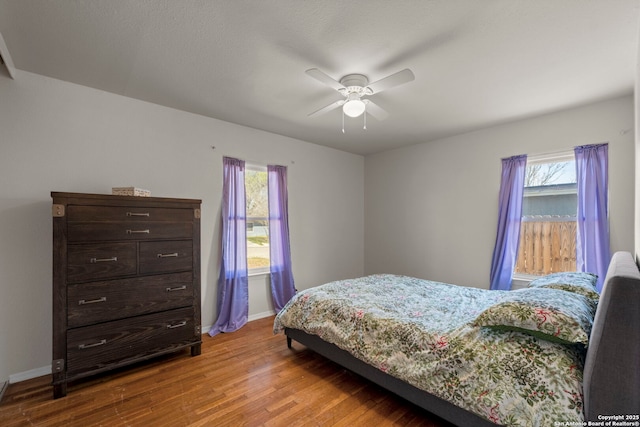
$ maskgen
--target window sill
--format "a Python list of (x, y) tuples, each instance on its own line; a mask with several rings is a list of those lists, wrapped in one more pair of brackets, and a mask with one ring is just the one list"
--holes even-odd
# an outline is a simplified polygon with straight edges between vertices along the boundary
[(266, 276), (270, 275), (270, 270), (268, 269), (264, 270), (260, 269), (262, 270), (257, 270), (248, 272), (248, 277)]
[(522, 274), (518, 274), (513, 276), (511, 290), (523, 289), (528, 287), (529, 283), (539, 277), (539, 276), (530, 275)]
[(528, 283), (540, 277), (542, 276), (540, 276), (523, 274), (514, 274), (513, 276), (513, 280), (515, 280)]

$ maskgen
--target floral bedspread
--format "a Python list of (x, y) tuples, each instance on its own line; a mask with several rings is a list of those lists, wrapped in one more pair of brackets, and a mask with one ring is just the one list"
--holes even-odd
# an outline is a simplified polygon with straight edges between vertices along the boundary
[(506, 332), (471, 326), (473, 321), (485, 309), (503, 299), (509, 291), (488, 291), (393, 275), (373, 275), (356, 279), (333, 282), (298, 293), (277, 316), (274, 325), (274, 333), (280, 333), (286, 327), (298, 329), (319, 336), (379, 369), (495, 423), (510, 426), (553, 426), (555, 422), (582, 422), (582, 374), (585, 352), (584, 348), (551, 342), (518, 332)]

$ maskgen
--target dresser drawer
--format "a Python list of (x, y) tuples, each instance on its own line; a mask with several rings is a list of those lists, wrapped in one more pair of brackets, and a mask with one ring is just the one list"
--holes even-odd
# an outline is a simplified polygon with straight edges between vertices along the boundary
[(68, 222), (68, 242), (110, 241), (108, 240), (140, 240), (159, 239), (182, 238), (192, 238), (193, 232), (193, 227), (191, 222), (162, 222), (140, 221), (132, 222), (121, 221), (117, 222)]
[(157, 273), (186, 270), (191, 270), (193, 266), (193, 243), (190, 239), (180, 241), (140, 242), (139, 253), (139, 272), (145, 274), (150, 273)]
[(90, 280), (136, 274), (136, 242), (122, 242), (120, 243), (84, 244), (72, 244), (68, 245), (67, 274), (67, 282), (79, 282), (85, 280)]
[(68, 286), (67, 293), (68, 306), (67, 313), (68, 317), (67, 326), (72, 328), (134, 316), (182, 307), (187, 307), (193, 304), (194, 294), (193, 277), (191, 272), (185, 272), (155, 276), (151, 276), (95, 282), (72, 284)]
[(113, 207), (101, 206), (86, 206), (69, 205), (67, 212), (67, 217), (69, 222), (112, 222), (110, 221), (135, 223), (145, 221), (180, 222), (191, 222), (194, 218), (194, 211), (190, 209), (166, 208), (155, 208), (135, 207), (117, 206)]
[(193, 308), (183, 308), (164, 312), (131, 318), (80, 328), (72, 329), (67, 332), (67, 373), (74, 374), (79, 372), (100, 369), (118, 363), (125, 363), (130, 360), (140, 359), (147, 355), (186, 345), (200, 339), (199, 335), (195, 332)]

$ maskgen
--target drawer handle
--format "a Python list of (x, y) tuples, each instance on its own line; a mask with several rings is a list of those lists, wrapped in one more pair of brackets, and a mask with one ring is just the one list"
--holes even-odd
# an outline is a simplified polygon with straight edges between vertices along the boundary
[(141, 230), (131, 230), (129, 229), (125, 231), (127, 232), (125, 233), (130, 234), (150, 234), (150, 230), (149, 229)]
[(83, 305), (96, 303), (105, 302), (107, 301), (107, 298), (104, 296), (97, 299), (89, 300), (85, 300), (83, 299), (78, 301), (78, 305)]
[(173, 329), (182, 327), (186, 325), (188, 323), (185, 321), (183, 321), (181, 322), (173, 325), (169, 324), (167, 325), (167, 329)]
[(187, 288), (186, 284), (181, 286), (177, 287), (170, 288), (172, 287), (167, 287), (166, 290), (168, 292), (178, 291), (182, 290), (186, 290)]
[(178, 253), (174, 252), (175, 253), (161, 254), (162, 253), (157, 254), (157, 257), (160, 258), (177, 257), (178, 257)]
[(81, 344), (77, 347), (80, 349), (86, 349), (101, 346), (106, 344), (107, 342), (107, 340), (106, 339), (102, 339), (101, 341), (95, 343), (89, 344)]
[(117, 257), (113, 257), (109, 258), (104, 258), (100, 259), (96, 258), (92, 258), (90, 259), (90, 263), (107, 262), (117, 262)]
[(148, 213), (142, 213), (130, 212), (126, 212), (126, 216), (130, 217), (134, 216), (143, 217), (148, 217), (151, 215)]

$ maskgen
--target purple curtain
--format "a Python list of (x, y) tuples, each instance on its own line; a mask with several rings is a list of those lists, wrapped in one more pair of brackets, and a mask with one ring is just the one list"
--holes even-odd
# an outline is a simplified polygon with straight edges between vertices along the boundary
[(246, 209), (244, 175), (245, 161), (224, 157), (223, 162), (223, 195), (221, 217), (222, 215), (222, 257), (220, 273), (218, 284), (218, 299), (217, 303), (218, 319), (209, 332), (209, 335), (213, 336), (221, 332), (233, 332), (245, 325), (248, 319), (248, 284), (246, 234)]
[(608, 144), (600, 144), (575, 147), (578, 206), (577, 213), (577, 232), (576, 265), (579, 271), (594, 273), (598, 275), (597, 290), (601, 290), (610, 259), (610, 250), (608, 222)]
[(286, 167), (268, 165), (268, 199), (269, 213), (270, 277), (273, 304), (276, 310), (280, 311), (284, 306), (296, 293), (292, 271), (290, 249), (288, 217), (287, 172)]
[(499, 197), (499, 212), (497, 232), (490, 273), (490, 289), (497, 290), (510, 290), (516, 261), (519, 239), (525, 176), (527, 155), (520, 155), (502, 159), (502, 173)]

